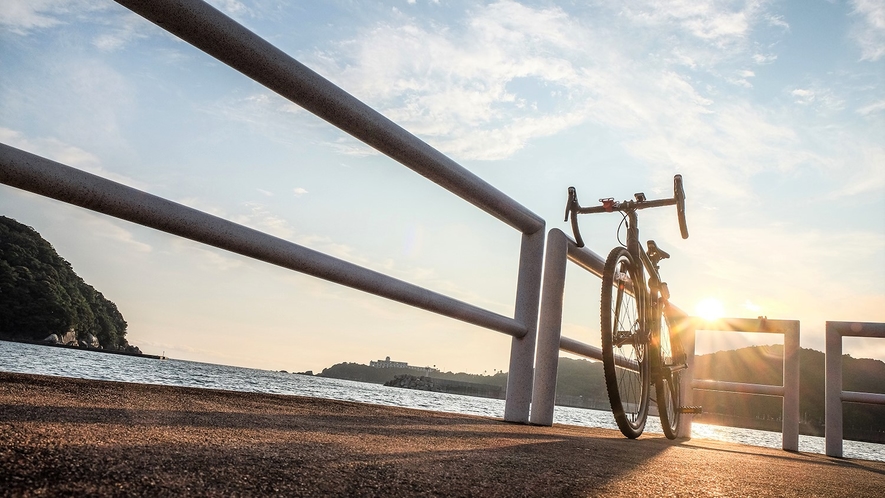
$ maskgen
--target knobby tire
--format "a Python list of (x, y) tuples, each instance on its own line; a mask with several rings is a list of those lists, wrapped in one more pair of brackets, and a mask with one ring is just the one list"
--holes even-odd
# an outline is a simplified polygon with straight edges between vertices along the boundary
[[(644, 429), (648, 413), (650, 381), (649, 377), (648, 346), (640, 313), (644, 291), (644, 283), (635, 261), (625, 248), (619, 247), (611, 251), (606, 261), (602, 281), (601, 304), (601, 335), (603, 364), (607, 389), (612, 411), (619, 428), (625, 436), (632, 439), (640, 436)], [(618, 356), (638, 366), (638, 372), (616, 365)], [(639, 284), (635, 297), (632, 293), (633, 282)]]

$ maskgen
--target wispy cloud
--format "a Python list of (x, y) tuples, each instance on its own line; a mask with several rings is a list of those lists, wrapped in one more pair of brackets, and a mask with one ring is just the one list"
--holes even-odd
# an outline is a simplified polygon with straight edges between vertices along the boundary
[(149, 32), (153, 31), (154, 27), (149, 24), (145, 19), (132, 12), (127, 11), (120, 15), (116, 15), (104, 18), (93, 18), (95, 22), (101, 23), (104, 27), (94, 37), (92, 41), (93, 46), (101, 51), (110, 52), (121, 50), (135, 40), (143, 39), (147, 37)]
[(857, 113), (865, 116), (885, 111), (885, 99), (876, 101), (857, 109)]
[[(400, 19), (400, 26), (387, 23), (375, 26), (356, 39), (341, 44), (334, 56), (318, 56), (314, 61), (322, 71), (351, 92), (374, 105), (399, 124), (462, 158), (494, 159), (508, 156), (523, 146), (528, 138), (555, 132), (575, 123), (576, 119), (569, 106), (559, 105), (541, 111), (538, 92), (519, 92), (514, 86), (526, 85), (544, 93), (557, 92), (568, 94), (580, 77), (578, 70), (565, 58), (555, 55), (563, 50), (575, 50), (584, 36), (578, 26), (572, 25), (564, 13), (557, 9), (537, 10), (506, 0), (480, 9), (455, 32), (430, 26), (422, 26), (407, 18)], [(503, 143), (493, 140), (507, 136)]]
[(709, 41), (721, 46), (732, 43), (745, 37), (760, 16), (770, 23), (784, 23), (776, 17), (765, 15), (764, 1), (750, 0), (731, 2), (724, 2), (713, 0), (646, 0), (629, 3), (622, 11), (635, 22), (658, 26), (667, 25), (674, 26), (698, 38)]
[(55, 27), (69, 22), (71, 16), (84, 18), (93, 15), (97, 12), (109, 9), (109, 5), (88, 0), (4, 0), (0, 5), (0, 24), (13, 33), (24, 36), (29, 35), (36, 31)]
[(845, 101), (834, 93), (833, 89), (821, 87), (815, 85), (810, 87), (793, 89), (790, 94), (794, 99), (794, 103), (807, 106), (814, 106), (822, 110), (831, 111), (839, 111), (845, 108)]
[(12, 32), (21, 35), (26, 35), (35, 30), (52, 27), (62, 23), (57, 16), (65, 10), (67, 2), (60, 0), (6, 0), (0, 6), (0, 23)]
[(854, 8), (853, 13), (856, 18), (856, 23), (853, 27), (851, 35), (861, 50), (861, 60), (876, 61), (885, 55), (885, 4), (879, 0), (852, 0), (851, 3)]
[[(776, 150), (776, 159), (787, 159), (796, 137), (785, 125), (769, 121), (772, 116), (753, 110), (751, 104), (715, 101), (715, 94), (684, 70), (704, 71), (723, 82), (750, 88), (756, 72), (745, 68), (722, 71), (717, 66), (725, 59), (707, 56), (712, 47), (731, 43), (744, 53), (739, 59), (764, 64), (775, 61), (777, 55), (760, 53), (743, 41), (756, 22), (787, 28), (785, 22), (766, 13), (764, 2), (646, 2), (622, 8), (619, 29), (573, 18), (560, 8), (536, 9), (505, 0), (472, 11), (457, 28), (436, 29), (403, 16), (398, 26), (389, 22), (377, 25), (354, 39), (339, 44), (337, 53), (318, 55), (312, 62), (338, 83), (445, 152), (461, 159), (501, 159), (512, 155), (530, 141), (589, 121), (629, 132), (632, 154), (666, 164), (696, 162), (713, 178), (730, 178), (711, 170), (711, 154), (726, 173), (732, 164), (724, 152), (713, 152), (709, 141), (742, 152), (739, 157), (746, 158), (746, 151)], [(661, 37), (658, 53), (670, 53), (666, 59), (639, 53), (623, 40), (651, 23), (695, 37), (693, 44)], [(734, 196), (736, 184), (725, 180), (721, 186)], [(756, 128), (750, 129), (740, 120), (750, 114)], [(788, 140), (780, 146), (774, 142), (779, 137)]]

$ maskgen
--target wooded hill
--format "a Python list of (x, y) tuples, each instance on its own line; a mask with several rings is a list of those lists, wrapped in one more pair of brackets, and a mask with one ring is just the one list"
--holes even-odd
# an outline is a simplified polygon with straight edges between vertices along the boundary
[[(783, 385), (783, 346), (775, 345), (751, 347), (696, 356), (696, 378), (745, 383)], [(694, 404), (703, 406), (704, 414), (695, 417), (698, 422), (780, 431), (783, 398), (708, 391), (695, 391)], [(557, 404), (605, 410), (609, 408), (602, 366), (600, 362), (560, 357), (556, 393)], [(800, 431), (804, 434), (823, 435), (824, 411), (824, 353), (803, 348), (800, 352)], [(881, 442), (885, 441), (885, 406), (847, 403), (844, 407), (843, 421), (845, 438)], [(850, 391), (885, 393), (885, 363), (878, 360), (853, 358), (845, 355), (843, 359), (843, 388)], [(402, 374), (421, 375), (413, 370), (401, 369), (382, 369), (354, 363), (342, 363), (323, 370), (321, 376), (377, 383), (384, 383)], [(432, 372), (431, 377), (475, 383), (506, 386), (506, 373), (499, 373), (493, 376)]]
[[(696, 359), (696, 377), (723, 381), (762, 384), (783, 385), (783, 345), (751, 347), (699, 356)], [(782, 413), (782, 398), (776, 397), (705, 391), (695, 391), (695, 403), (703, 406), (705, 414), (696, 420), (755, 428), (779, 430)], [(825, 353), (810, 349), (800, 349), (800, 433), (823, 436), (825, 416)], [(846, 438), (881, 442), (885, 442), (885, 406), (865, 404), (845, 403), (843, 407), (843, 425)], [(843, 390), (885, 394), (885, 363), (872, 359), (857, 359), (843, 354)]]
[(120, 351), (133, 349), (126, 340), (127, 323), (115, 305), (76, 274), (70, 264), (58, 254), (50, 243), (42, 238), (37, 231), (8, 217), (0, 216), (0, 339), (11, 340), (42, 341), (52, 334), (62, 337), (74, 338), (89, 344), (92, 335), (103, 349)]
[[(397, 376), (404, 375), (421, 376), (426, 375), (425, 371), (408, 368), (379, 368), (357, 363), (340, 363), (324, 369), (317, 376), (380, 384), (391, 381)], [(498, 373), (490, 376), (486, 375), (433, 371), (429, 376), (438, 379), (497, 386), (506, 388), (507, 373)]]

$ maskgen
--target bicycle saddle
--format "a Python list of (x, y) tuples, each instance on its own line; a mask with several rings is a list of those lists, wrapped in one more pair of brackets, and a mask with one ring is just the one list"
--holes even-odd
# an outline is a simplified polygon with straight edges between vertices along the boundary
[(655, 264), (661, 260), (670, 258), (669, 254), (658, 247), (654, 240), (650, 240), (646, 243), (648, 248), (647, 253), (649, 257), (653, 262)]

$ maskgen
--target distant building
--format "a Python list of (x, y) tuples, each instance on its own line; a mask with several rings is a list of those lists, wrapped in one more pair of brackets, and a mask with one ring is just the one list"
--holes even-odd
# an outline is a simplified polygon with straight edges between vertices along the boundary
[(388, 368), (407, 369), (426, 372), (427, 373), (434, 372), (438, 372), (438, 369), (430, 367), (409, 366), (407, 362), (392, 361), (388, 355), (384, 360), (376, 360), (370, 361), (370, 366), (377, 368)]

